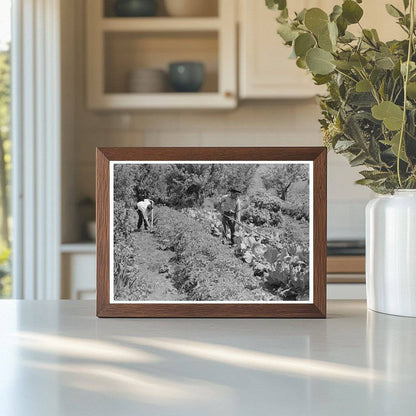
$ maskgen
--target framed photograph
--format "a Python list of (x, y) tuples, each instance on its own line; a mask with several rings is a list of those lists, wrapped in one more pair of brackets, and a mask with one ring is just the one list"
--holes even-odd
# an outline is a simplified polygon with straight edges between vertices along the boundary
[(98, 148), (97, 156), (97, 317), (288, 317), (325, 318), (326, 309), (326, 148), (321, 147), (183, 148)]

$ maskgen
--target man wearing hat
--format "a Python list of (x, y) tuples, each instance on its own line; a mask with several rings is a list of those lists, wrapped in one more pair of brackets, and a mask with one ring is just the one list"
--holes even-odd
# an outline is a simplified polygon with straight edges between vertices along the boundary
[(219, 209), (222, 215), (223, 233), (223, 238), (227, 238), (227, 228), (231, 229), (230, 230), (231, 236), (231, 243), (233, 246), (235, 235), (236, 221), (240, 222), (241, 206), (241, 202), (238, 196), (241, 192), (235, 188), (231, 188), (228, 194), (222, 197)]

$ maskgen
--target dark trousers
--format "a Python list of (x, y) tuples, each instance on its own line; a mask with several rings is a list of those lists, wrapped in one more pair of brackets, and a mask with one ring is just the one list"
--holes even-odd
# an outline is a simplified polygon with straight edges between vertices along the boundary
[(236, 226), (235, 219), (235, 213), (229, 212), (224, 212), (223, 217), (222, 215), (223, 233), (223, 237), (226, 238), (227, 234), (227, 228), (231, 229), (230, 230), (231, 236), (231, 243), (234, 244), (235, 234), (235, 224)]
[(137, 225), (137, 229), (140, 230), (143, 223), (144, 223), (144, 229), (147, 230), (148, 230), (149, 225), (147, 220), (145, 219), (143, 214), (142, 211), (138, 210), (138, 215), (139, 217)]

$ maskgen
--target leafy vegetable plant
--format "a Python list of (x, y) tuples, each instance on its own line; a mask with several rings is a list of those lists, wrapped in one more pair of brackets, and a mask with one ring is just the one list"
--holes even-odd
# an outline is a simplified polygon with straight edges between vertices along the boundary
[[(401, 9), (389, 4), (384, 7), (404, 32), (407, 39), (401, 40), (381, 41), (376, 30), (362, 27), (360, 22), (364, 12), (361, 6), (362, 0), (344, 0), (341, 4), (335, 5), (329, 14), (319, 8), (304, 9), (290, 18), (286, 0), (266, 0), (266, 5), (271, 9), (280, 11), (277, 31), (286, 44), (292, 48), (292, 57), (296, 59), (297, 66), (311, 72), (316, 85), (326, 85), (328, 94), (319, 98), (323, 117), (320, 121), (326, 145), (349, 160), (351, 166), (366, 166), (360, 173), (364, 177), (356, 182), (367, 186), (378, 193), (385, 194), (400, 188), (416, 189), (416, 73), (414, 31), (414, 0), (404, 0)], [(357, 25), (359, 36), (354, 35), (349, 29), (351, 25)]]
[[(309, 241), (300, 241), (293, 233), (293, 222), (286, 224), (283, 220), (278, 229), (258, 227), (253, 223), (247, 222), (236, 233), (236, 245), (234, 249), (235, 256), (252, 269), (254, 280), (240, 277), (236, 274), (237, 268), (233, 273), (238, 278), (231, 278), (235, 289), (241, 281), (245, 281), (245, 288), (239, 288), (233, 296), (241, 296), (241, 292), (247, 300), (247, 287), (254, 283), (253, 288), (248, 292), (258, 300), (275, 300), (274, 295), (283, 300), (307, 300), (309, 296)], [(189, 208), (182, 211), (190, 218), (197, 221), (204, 226), (205, 232), (210, 230), (212, 235), (219, 237), (222, 233), (222, 223), (218, 213), (201, 209)], [(278, 198), (263, 198), (259, 195), (254, 198), (255, 208), (268, 206), (271, 211), (276, 213), (282, 211), (278, 201), (283, 202)], [(205, 255), (208, 251), (207, 245), (208, 241), (215, 241), (198, 233), (198, 245), (195, 241), (195, 233), (198, 228), (193, 225), (191, 229), (192, 235), (192, 242), (187, 249), (194, 253), (202, 243)], [(196, 266), (194, 260), (183, 269), (187, 271), (186, 286), (195, 280), (195, 273), (190, 271)], [(216, 243), (210, 250), (219, 250), (211, 266), (216, 267), (221, 256), (227, 255), (227, 251)], [(181, 224), (175, 224), (171, 229), (175, 238), (168, 241), (174, 241), (180, 235), (181, 242), (184, 236), (177, 231), (182, 228), (185, 221), (181, 220)], [(203, 273), (204, 278), (198, 277), (197, 289), (204, 288), (205, 297), (210, 292), (206, 287), (205, 279), (208, 273)], [(227, 279), (223, 278), (222, 287), (228, 288)], [(186, 256), (181, 255), (184, 259), (192, 258), (189, 251), (187, 251)], [(165, 221), (162, 233), (166, 236), (167, 225)], [(176, 242), (176, 253), (180, 245)], [(220, 267), (221, 273), (224, 274), (224, 268)], [(215, 294), (219, 290), (214, 286)], [(196, 270), (202, 270), (197, 265)]]

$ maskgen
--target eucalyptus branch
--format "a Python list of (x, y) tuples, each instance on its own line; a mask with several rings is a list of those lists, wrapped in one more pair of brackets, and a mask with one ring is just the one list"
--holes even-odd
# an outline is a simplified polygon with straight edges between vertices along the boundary
[(403, 88), (404, 94), (403, 111), (402, 124), (400, 132), (400, 137), (398, 150), (397, 161), (397, 171), (398, 181), (401, 188), (402, 186), (402, 182), (400, 168), (400, 163), (406, 125), (406, 112), (408, 99), (407, 98), (407, 86), (409, 79), (409, 71), (412, 54), (413, 47), (414, 29), (414, 12), (415, 14), (414, 6), (415, 0), (410, 0), (410, 26), (408, 42), (408, 47), (406, 65), (406, 69), (404, 79), (404, 84)]
[[(416, 72), (412, 68), (416, 50), (415, 15), (416, 0), (404, 0), (404, 16), (393, 6), (386, 9), (406, 33), (405, 40), (380, 41), (373, 28), (366, 30), (360, 22), (364, 14), (360, 1), (343, 0), (342, 7), (335, 5), (331, 14), (317, 7), (305, 9), (302, 17), (294, 20), (288, 18), (287, 8), (283, 13), (281, 24), (285, 26), (279, 33), (287, 45), (288, 38), (297, 36), (295, 53), (298, 58), (303, 58), (304, 68), (313, 75), (318, 83), (325, 83), (328, 90), (328, 96), (319, 98), (323, 117), (320, 121), (326, 142), (340, 144), (332, 150), (354, 160), (354, 164), (365, 166), (370, 169), (363, 174), (367, 186), (382, 194), (391, 193), (394, 189), (416, 187), (416, 152), (414, 147), (406, 147), (406, 140), (414, 140), (416, 135), (412, 125), (410, 109), (416, 108)], [(276, 10), (276, 5), (286, 7), (286, 0), (265, 0), (270, 8)], [(358, 36), (350, 36), (346, 29), (351, 25), (362, 29)], [(390, 174), (387, 180), (380, 180), (379, 171), (386, 169)], [(334, 24), (346, 28), (335, 33)], [(362, 157), (357, 158), (357, 149), (363, 149)], [(412, 117), (416, 117), (416, 110), (412, 111)]]

